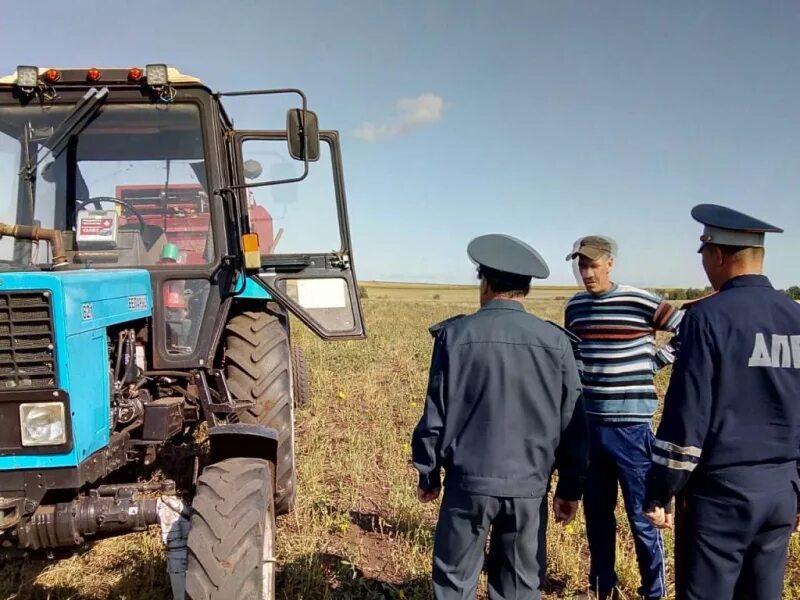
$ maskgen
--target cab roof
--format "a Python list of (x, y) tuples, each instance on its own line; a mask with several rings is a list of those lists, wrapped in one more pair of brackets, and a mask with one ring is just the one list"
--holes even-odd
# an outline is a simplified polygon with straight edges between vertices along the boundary
[[(58, 71), (58, 79), (52, 83), (67, 84), (92, 84), (113, 83), (128, 83), (135, 84), (144, 82), (129, 79), (129, 75), (133, 69), (139, 69), (144, 75), (146, 67), (131, 67), (127, 68), (115, 67), (108, 68), (96, 67), (75, 68), (77, 67), (63, 68), (47, 66), (48, 67), (37, 67), (40, 79), (44, 78), (49, 71)], [(183, 73), (174, 67), (167, 66), (169, 84), (202, 84), (201, 79)], [(15, 85), (17, 81), (17, 70), (12, 73), (0, 78), (0, 85)], [(92, 70), (100, 71), (99, 79), (88, 79), (88, 73)]]

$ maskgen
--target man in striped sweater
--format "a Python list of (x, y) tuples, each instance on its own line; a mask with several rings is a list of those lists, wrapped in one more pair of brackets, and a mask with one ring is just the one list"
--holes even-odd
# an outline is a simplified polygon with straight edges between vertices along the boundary
[(584, 504), (590, 555), (590, 589), (600, 599), (615, 598), (617, 579), (615, 568), (616, 525), (614, 513), (620, 485), (633, 537), (641, 579), (640, 596), (649, 600), (667, 596), (664, 568), (663, 543), (659, 531), (642, 515), (646, 475), (650, 466), (653, 437), (651, 420), (658, 403), (654, 382), (655, 372), (673, 361), (674, 351), (670, 344), (656, 348), (655, 331), (675, 332), (683, 314), (651, 292), (612, 282), (611, 276), (616, 250), (613, 241), (600, 236), (589, 236), (581, 239), (566, 260), (574, 260), (586, 290), (575, 295), (566, 305), (565, 328), (580, 338), (579, 353), (583, 366), (582, 375), (584, 408), (589, 419), (590, 461)]

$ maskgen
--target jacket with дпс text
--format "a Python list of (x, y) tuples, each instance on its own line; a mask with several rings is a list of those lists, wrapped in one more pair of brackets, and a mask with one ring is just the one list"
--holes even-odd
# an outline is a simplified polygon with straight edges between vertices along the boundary
[[(768, 466), (794, 463), (798, 458), (800, 441), (800, 306), (772, 286), (768, 278), (761, 275), (741, 275), (726, 282), (717, 294), (699, 301), (686, 314), (680, 326), (677, 342), (677, 356), (664, 404), (664, 410), (653, 447), (653, 465), (648, 474), (647, 506), (652, 503), (664, 504), (685, 486), (691, 477), (696, 480), (733, 468), (750, 467), (757, 470)], [(792, 474), (793, 483), (800, 489), (800, 475)]]
[(440, 486), (440, 470), (446, 470), (445, 486), (469, 493), (503, 497), (539, 497), (545, 494), (547, 483), (557, 455), (559, 475), (557, 495), (568, 500), (579, 500), (588, 460), (586, 420), (582, 405), (580, 381), (570, 339), (565, 331), (526, 312), (521, 303), (511, 300), (491, 300), (475, 313), (451, 319), (431, 328), (435, 338), (423, 415), (412, 435), (412, 460), (420, 475), (419, 486), (426, 491)]

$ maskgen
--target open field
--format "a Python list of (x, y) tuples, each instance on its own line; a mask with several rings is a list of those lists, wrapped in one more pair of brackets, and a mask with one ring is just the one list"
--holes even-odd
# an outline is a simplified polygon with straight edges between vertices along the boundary
[[(279, 519), (278, 557), (280, 564), (278, 597), (288, 599), (369, 598), (429, 599), (429, 567), (436, 506), (418, 504), (415, 497), (415, 473), (409, 464), (409, 435), (420, 416), (432, 341), (426, 327), (444, 318), (476, 309), (476, 288), (451, 286), (402, 286), (381, 284), (366, 286), (368, 298), (364, 300), (369, 339), (362, 342), (324, 343), (296, 324), (295, 341), (305, 348), (312, 365), (312, 402), (297, 413), (299, 488), (296, 512)], [(77, 598), (142, 600), (169, 599), (159, 537), (153, 532), (98, 542), (77, 555), (52, 564), (31, 562), (22, 566), (6, 565), (0, 572), (0, 598), (64, 600)], [(552, 586), (545, 598), (568, 598), (586, 584), (587, 552), (582, 514), (577, 522), (564, 528), (551, 524), (549, 545)], [(619, 514), (618, 568), (626, 598), (633, 598), (637, 582), (634, 552), (623, 514)], [(527, 307), (543, 317), (560, 321), (564, 303), (571, 290), (536, 289)], [(794, 537), (785, 598), (800, 598), (800, 538)], [(669, 373), (660, 373), (657, 382), (662, 393)], [(672, 538), (667, 534), (668, 561), (672, 561)]]
[[(387, 283), (381, 282), (364, 282), (360, 286), (366, 290), (369, 298), (376, 300), (400, 300), (410, 302), (426, 302), (455, 303), (470, 304), (474, 303), (477, 296), (478, 285), (410, 284)], [(568, 286), (536, 286), (532, 287), (532, 296), (538, 300), (564, 301), (578, 291), (578, 287)]]

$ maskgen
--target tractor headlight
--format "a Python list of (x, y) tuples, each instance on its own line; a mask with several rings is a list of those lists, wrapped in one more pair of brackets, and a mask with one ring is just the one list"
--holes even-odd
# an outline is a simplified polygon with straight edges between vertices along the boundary
[(63, 402), (48, 402), (44, 403), (29, 403), (20, 405), (21, 442), (23, 446), (57, 445), (66, 443), (66, 433), (65, 408)]
[(17, 80), (16, 85), (22, 88), (33, 88), (37, 87), (39, 80), (39, 71), (37, 67), (21, 65), (17, 67)]
[(152, 87), (165, 86), (169, 83), (168, 68), (166, 64), (147, 64), (145, 70), (147, 85)]

